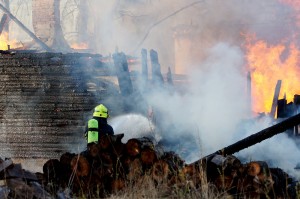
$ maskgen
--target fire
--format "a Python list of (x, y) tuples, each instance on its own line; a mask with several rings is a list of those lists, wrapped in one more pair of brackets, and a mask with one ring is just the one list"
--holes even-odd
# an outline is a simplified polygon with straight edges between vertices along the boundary
[(248, 42), (246, 46), (246, 59), (248, 63), (249, 70), (251, 71), (252, 77), (252, 108), (255, 113), (264, 112), (269, 113), (271, 109), (276, 84), (278, 80), (282, 80), (281, 88), (279, 98), (280, 99), (284, 98), (285, 94), (288, 102), (293, 101), (294, 94), (300, 94), (300, 68), (298, 67), (299, 61), (299, 57), (300, 51), (298, 47), (292, 43), (287, 45), (283, 43), (273, 45), (269, 44), (262, 40), (259, 40), (252, 36), (247, 38)]
[(71, 45), (71, 48), (80, 50), (84, 49), (88, 49), (88, 44), (86, 43), (75, 43)]
[(8, 45), (12, 48), (19, 46), (15, 40), (10, 41), (8, 35), (9, 34), (5, 32), (1, 34), (0, 37), (0, 50), (8, 50)]

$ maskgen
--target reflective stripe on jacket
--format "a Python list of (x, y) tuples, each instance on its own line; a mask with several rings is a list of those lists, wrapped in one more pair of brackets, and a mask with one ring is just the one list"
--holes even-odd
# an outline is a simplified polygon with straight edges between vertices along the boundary
[(87, 143), (99, 142), (98, 141), (99, 136), (98, 129), (98, 125), (99, 125), (97, 120), (95, 119), (90, 119), (88, 122), (88, 126), (87, 139)]

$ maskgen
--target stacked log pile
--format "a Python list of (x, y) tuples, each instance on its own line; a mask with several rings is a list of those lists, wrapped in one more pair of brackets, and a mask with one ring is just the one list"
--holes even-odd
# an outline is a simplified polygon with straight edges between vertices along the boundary
[(271, 197), (272, 198), (292, 198), (296, 197), (295, 187), (291, 177), (280, 168), (269, 168), (267, 163), (263, 161), (253, 161), (243, 164), (239, 159), (232, 155), (224, 156), (216, 154), (209, 158), (201, 160), (201, 164), (187, 164), (175, 152), (162, 152), (149, 138), (131, 139), (124, 143), (121, 141), (123, 134), (118, 135), (102, 137), (100, 143), (88, 146), (87, 150), (79, 154), (64, 153), (59, 159), (50, 159), (44, 164), (43, 171), (43, 179), (42, 184), (49, 193), (53, 195), (59, 190), (70, 189), (72, 196), (93, 198), (102, 197), (106, 197), (110, 195), (126, 189), (129, 186), (140, 183), (140, 179), (146, 176), (150, 178), (157, 187), (167, 187), (168, 193), (163, 194), (170, 194), (175, 190), (185, 190), (200, 192), (205, 183), (213, 185), (217, 191), (231, 195), (249, 198)]
[(205, 185), (209, 184), (214, 187), (217, 192), (224, 193), (238, 198), (242, 197), (251, 198), (296, 198), (296, 187), (293, 183), (292, 178), (280, 168), (270, 168), (266, 162), (262, 161), (253, 161), (243, 164), (239, 159), (232, 155), (224, 156), (217, 154), (201, 160), (201, 164), (187, 164), (174, 152), (163, 152), (148, 138), (131, 139), (124, 143), (121, 141), (123, 134), (118, 135), (102, 137), (99, 143), (88, 146), (87, 150), (77, 154), (67, 152), (61, 155), (60, 159), (50, 159), (46, 161), (43, 167), (43, 173), (33, 173), (22, 169), (21, 164), (14, 164), (11, 159), (0, 160), (0, 198), (61, 198), (78, 197), (91, 198), (108, 197), (112, 194), (119, 193), (126, 190), (127, 187), (139, 184), (146, 175), (157, 188), (165, 187), (164, 196), (169, 195), (177, 191), (181, 190), (200, 193)]

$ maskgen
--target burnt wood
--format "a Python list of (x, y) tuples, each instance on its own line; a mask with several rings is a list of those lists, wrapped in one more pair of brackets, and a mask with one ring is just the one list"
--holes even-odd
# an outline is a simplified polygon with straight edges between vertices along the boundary
[(272, 126), (262, 130), (243, 139), (216, 152), (214, 153), (217, 154), (230, 155), (240, 151), (263, 141), (276, 135), (280, 133), (282, 133), (291, 128), (292, 128), (297, 125), (300, 124), (300, 114), (297, 114), (287, 119)]

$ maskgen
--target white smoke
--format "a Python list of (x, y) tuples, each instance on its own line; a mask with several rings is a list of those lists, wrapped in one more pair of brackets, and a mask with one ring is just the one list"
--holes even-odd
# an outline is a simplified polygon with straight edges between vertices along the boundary
[[(220, 42), (225, 42), (240, 46), (243, 45), (244, 40), (243, 33), (255, 34), (265, 39), (273, 41), (282, 39), (282, 35), (287, 34), (288, 26), (291, 22), (288, 18), (292, 12), (292, 9), (276, 0), (269, 0), (261, 1), (257, 0), (249, 1), (231, 0), (227, 1), (213, 0), (208, 1), (202, 0), (197, 1), (193, 0), (167, 0), (163, 1), (155, 0), (126, 0), (122, 1), (116, 0), (109, 1), (99, 0), (85, 1), (89, 10), (73, 17), (83, 17), (87, 19), (87, 28), (82, 30), (72, 22), (62, 17), (63, 27), (65, 31), (65, 35), (68, 35), (85, 31), (88, 36), (87, 40), (91, 47), (98, 53), (106, 55), (114, 52), (116, 48), (128, 54), (135, 54), (139, 56), (139, 52), (141, 48), (158, 50), (162, 67), (162, 71), (166, 71), (168, 66), (174, 66), (174, 33), (177, 28), (183, 25), (193, 27), (194, 29), (193, 44), (191, 47), (190, 52), (194, 61), (202, 61), (200, 58), (205, 54), (207, 49)], [(64, 0), (65, 4), (72, 1)], [(81, 2), (77, 5), (80, 9)], [(62, 12), (65, 7), (62, 5)]]
[[(243, 158), (245, 161), (258, 160), (267, 161), (270, 167), (277, 167), (282, 169), (289, 174), (294, 177), (299, 178), (300, 174), (298, 170), (295, 170), (296, 165), (299, 163), (300, 153), (299, 147), (298, 147), (295, 139), (289, 137), (287, 133), (282, 133), (268, 139), (264, 141), (239, 152), (236, 155)], [(249, 136), (254, 133), (258, 132), (270, 126), (275, 124), (275, 121), (270, 118), (266, 116), (260, 119), (252, 120), (251, 123), (247, 123), (243, 124), (243, 130), (244, 134), (238, 135), (240, 140), (241, 138)]]
[[(186, 91), (184, 95), (161, 92), (152, 92), (146, 97), (148, 101), (155, 109), (156, 118), (161, 122), (164, 131), (158, 132), (162, 138), (172, 140), (174, 146), (170, 148), (184, 155), (185, 159), (190, 162), (224, 147), (264, 128), (273, 124), (269, 121), (256, 121), (246, 122), (248, 106), (246, 92), (246, 77), (244, 69), (244, 55), (242, 47), (245, 42), (243, 33), (255, 34), (259, 37), (270, 42), (275, 42), (290, 34), (288, 27), (292, 23), (288, 18), (294, 10), (276, 0), (258, 1), (260, 0), (248, 1), (233, 0), (225, 1), (216, 0), (206, 1), (192, 1), (168, 0), (164, 1), (152, 0), (132, 1), (88, 1), (91, 8), (90, 18), (94, 28), (91, 42), (96, 44), (96, 50), (100, 53), (112, 53), (117, 46), (120, 51), (131, 53), (141, 43), (142, 48), (158, 50), (162, 71), (166, 71), (167, 66), (174, 65), (174, 28), (184, 24), (196, 27), (195, 34), (190, 52), (192, 65), (184, 66), (189, 73), (188, 75), (190, 83), (185, 87)], [(272, 160), (276, 166), (283, 168), (291, 173), (297, 162), (298, 147), (286, 136), (282, 134), (244, 150), (238, 154), (248, 160)], [(200, 2), (182, 11), (154, 26), (158, 21), (193, 2)], [(190, 138), (194, 141), (192, 146), (184, 144), (186, 138)], [(137, 132), (133, 129), (126, 129), (126, 132), (132, 131)], [(189, 153), (181, 153), (188, 149)], [(137, 125), (137, 120), (131, 126)]]
[[(247, 108), (245, 86), (246, 88), (246, 80), (241, 68), (243, 65), (243, 55), (241, 50), (237, 47), (224, 43), (220, 43), (210, 50), (210, 56), (197, 66), (200, 69), (191, 71), (189, 78), (190, 83), (186, 87), (186, 92), (183, 96), (178, 94), (169, 95), (167, 92), (151, 93), (147, 98), (152, 105), (159, 111), (159, 119), (164, 128), (168, 132), (162, 132), (164, 138), (178, 139), (178, 142), (185, 142), (181, 138), (183, 133), (187, 137), (191, 137), (196, 143), (199, 150), (194, 158), (190, 157), (190, 161), (199, 159), (199, 155), (206, 155), (214, 151), (231, 143), (232, 137), (236, 127), (242, 119), (246, 118)], [(180, 152), (180, 149), (175, 150)]]
[(155, 127), (154, 125), (149, 119), (142, 115), (136, 114), (125, 114), (127, 115), (122, 115), (112, 118), (109, 122), (113, 128), (115, 134), (124, 134), (124, 136), (122, 140), (123, 143), (126, 143), (129, 139), (134, 138), (138, 138), (147, 137), (152, 138), (157, 142), (161, 140), (161, 136), (155, 131)]

